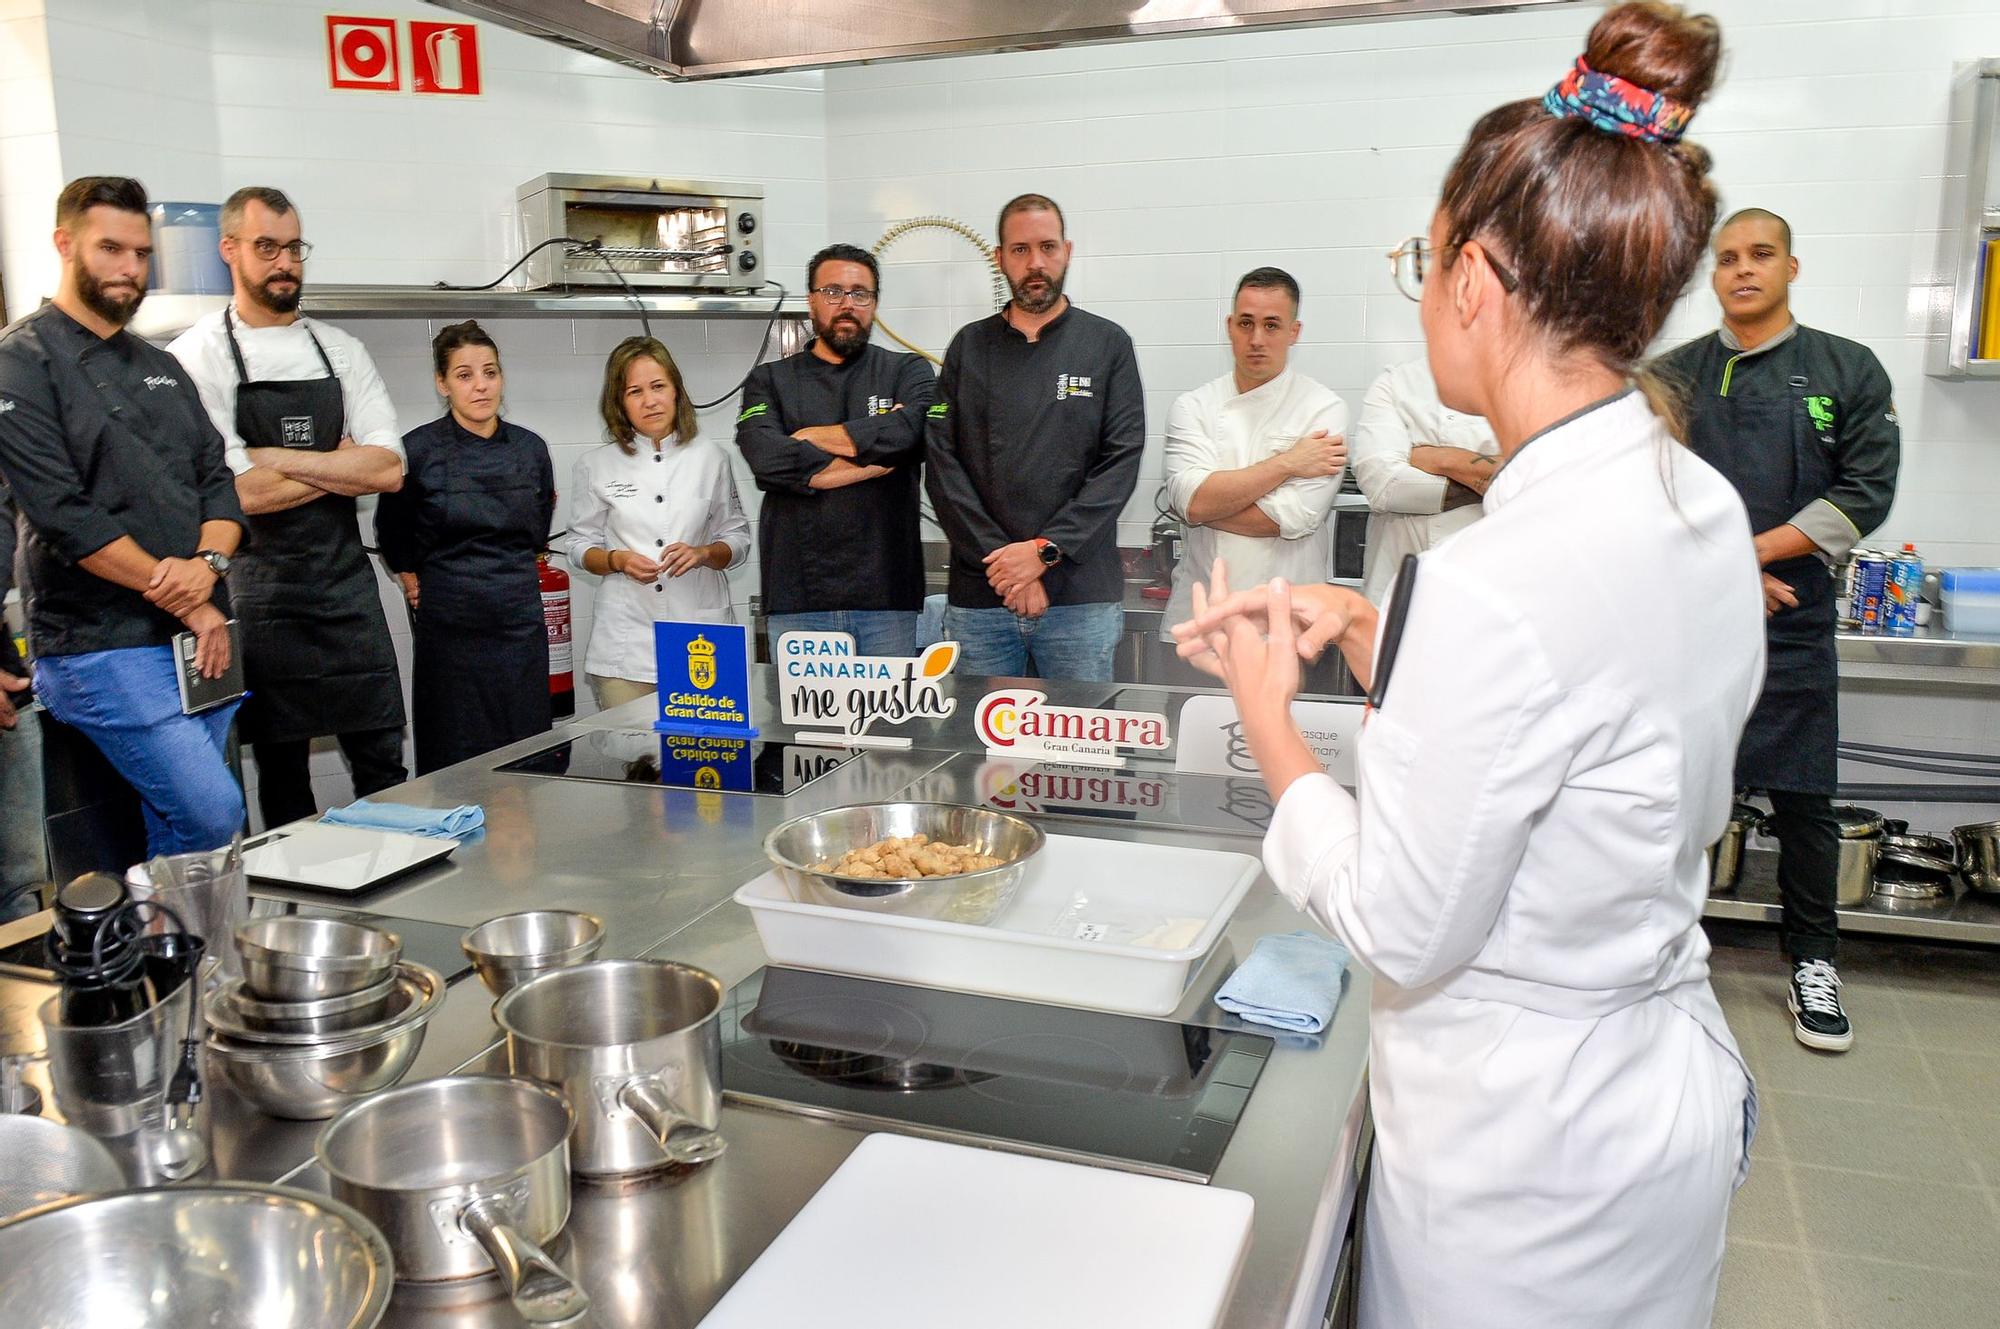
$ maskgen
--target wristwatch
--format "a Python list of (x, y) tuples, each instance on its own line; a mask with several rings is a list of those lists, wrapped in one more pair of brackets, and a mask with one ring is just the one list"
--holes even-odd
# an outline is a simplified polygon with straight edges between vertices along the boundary
[(1043, 564), (1048, 567), (1054, 567), (1060, 562), (1062, 555), (1060, 548), (1052, 541), (1045, 538), (1037, 538), (1034, 542), (1037, 547), (1038, 556)]
[(196, 557), (205, 563), (219, 580), (226, 577), (232, 564), (230, 557), (216, 550), (197, 550)]

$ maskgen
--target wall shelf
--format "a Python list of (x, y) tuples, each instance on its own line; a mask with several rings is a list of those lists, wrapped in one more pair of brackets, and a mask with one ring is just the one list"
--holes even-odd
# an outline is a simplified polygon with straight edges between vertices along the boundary
[[(635, 304), (621, 292), (501, 289), (482, 292), (453, 291), (421, 286), (327, 286), (311, 287), (300, 308), (310, 316), (350, 318), (587, 317), (633, 317)], [(641, 292), (637, 296), (649, 316), (665, 318), (768, 318), (779, 304), (776, 294), (723, 294), (704, 292)], [(229, 297), (218, 295), (187, 295), (156, 292), (148, 295), (132, 324), (132, 331), (155, 342), (173, 338), (203, 315), (221, 308)], [(786, 296), (778, 312), (784, 317), (804, 317), (807, 312), (804, 297)]]
[(2000, 60), (1985, 60), (1958, 65), (1954, 72), (1946, 168), (1949, 177), (1940, 229), (1939, 271), (1950, 284), (1951, 302), (1938, 308), (1938, 320), (1928, 372), (1936, 378), (2000, 380), (2000, 358), (1990, 358), (1999, 347), (1981, 346), (1987, 357), (1975, 358), (1971, 354), (1979, 325), (1984, 288), (2000, 282), (2000, 262), (1988, 263), (1982, 272), (1981, 256), (1987, 240), (2000, 239), (2000, 75)]

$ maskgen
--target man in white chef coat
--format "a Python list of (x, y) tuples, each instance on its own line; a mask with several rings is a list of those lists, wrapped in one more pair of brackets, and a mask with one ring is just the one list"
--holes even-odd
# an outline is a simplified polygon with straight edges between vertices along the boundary
[(223, 568), (240, 622), (249, 695), (239, 725), (257, 763), (261, 812), (268, 828), (313, 815), (317, 808), (308, 773), (311, 740), (337, 736), (360, 798), (404, 781), (404, 711), (399, 672), (374, 571), (358, 536), (357, 498), (400, 489), (407, 458), (386, 389), (365, 348), (353, 335), (298, 313), (307, 255), (299, 212), (280, 190), (255, 185), (235, 191), (221, 208), (221, 252), (233, 275), (232, 303), (200, 319), (168, 348), (186, 368), (223, 443), (250, 531), (240, 556)]
[[(1194, 579), (1206, 579), (1218, 555), (1226, 561), (1231, 585), (1253, 586), (1279, 575), (1296, 584), (1322, 583), (1330, 574), (1331, 512), (1347, 459), (1345, 402), (1330, 389), (1288, 367), (1289, 356), (1302, 331), (1297, 280), (1277, 267), (1259, 267), (1240, 277), (1225, 326), (1234, 359), (1231, 371), (1177, 398), (1168, 416), (1164, 463), (1168, 506), (1188, 525), (1183, 557), (1175, 569), (1172, 596), (1162, 623), (1172, 625), (1192, 617), (1191, 589)], [(1174, 640), (1164, 626), (1161, 640)]]
[(1355, 427), (1350, 462), (1357, 484), (1370, 502), (1362, 592), (1373, 603), (1381, 607), (1406, 556), (1425, 552), (1447, 536), (1479, 520), (1483, 495), (1497, 467), (1499, 445), (1486, 421), (1442, 406), (1427, 361), (1421, 357), (1384, 370), (1366, 392)]

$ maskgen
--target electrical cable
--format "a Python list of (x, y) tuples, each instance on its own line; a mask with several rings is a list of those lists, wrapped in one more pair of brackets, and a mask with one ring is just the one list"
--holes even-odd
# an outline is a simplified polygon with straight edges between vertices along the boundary
[(728, 400), (742, 390), (749, 376), (762, 361), (766, 349), (789, 294), (786, 288), (776, 280), (767, 278), (762, 285), (775, 287), (780, 294), (773, 305), (760, 342), (743, 377), (728, 391), (711, 401), (693, 403), (696, 410), (710, 409)]
[(478, 285), (458, 285), (441, 281), (434, 283), (432, 289), (465, 292), (483, 292), (497, 288), (543, 249), (559, 244), (566, 244), (584, 247), (597, 243), (593, 241), (588, 242), (565, 236), (557, 236), (541, 242), (528, 249), (517, 261), (491, 282)]

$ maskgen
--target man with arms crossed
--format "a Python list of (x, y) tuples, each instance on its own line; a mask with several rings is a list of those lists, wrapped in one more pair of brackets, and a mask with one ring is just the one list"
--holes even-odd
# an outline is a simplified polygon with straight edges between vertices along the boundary
[(349, 334), (299, 314), (303, 265), (312, 247), (302, 239), (300, 214), (282, 191), (255, 186), (237, 190), (223, 205), (221, 250), (235, 284), (232, 304), (199, 320), (168, 347), (192, 376), (213, 422), (222, 435), (250, 530), (244, 551), (229, 574), (242, 625), (248, 698), (241, 727), (257, 761), (260, 808), (267, 828), (311, 816), (318, 808), (308, 774), (311, 739), (337, 735), (359, 798), (405, 781), (403, 691), (375, 576), (358, 534), (357, 497), (401, 489), (406, 457), (386, 390), (365, 348)]
[(1288, 368), (1289, 355), (1302, 330), (1297, 282), (1281, 269), (1260, 266), (1240, 278), (1225, 326), (1233, 356), (1233, 371), (1179, 397), (1170, 411), (1165, 438), (1165, 477), (1168, 504), (1188, 525), (1185, 555), (1176, 568), (1160, 639), (1174, 641), (1168, 626), (1192, 618), (1191, 583), (1206, 580), (1217, 556), (1225, 560), (1231, 585), (1254, 586), (1279, 575), (1296, 584), (1323, 583), (1330, 574), (1331, 528), (1328, 522), (1346, 460), (1346, 404), (1328, 388)]
[(758, 524), (762, 593), (771, 645), (787, 631), (841, 631), (851, 634), (861, 655), (913, 656), (924, 594), (919, 501), (926, 412), (936, 398), (935, 378), (924, 359), (869, 344), (879, 290), (879, 268), (872, 254), (853, 245), (836, 244), (819, 251), (808, 264), (809, 309), (816, 337), (803, 352), (754, 368), (745, 385), (736, 438), (763, 494)]

